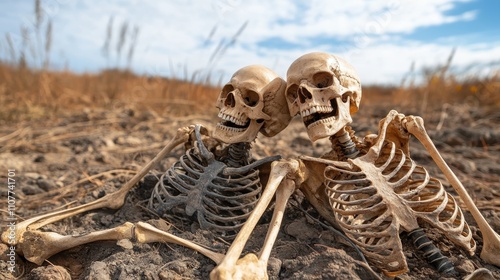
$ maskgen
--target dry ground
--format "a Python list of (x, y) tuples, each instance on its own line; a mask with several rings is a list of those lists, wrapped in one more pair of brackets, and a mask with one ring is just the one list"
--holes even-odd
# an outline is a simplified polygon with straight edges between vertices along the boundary
[[(15, 123), (4, 122), (0, 129), (0, 166), (2, 182), (1, 214), (6, 218), (6, 169), (16, 169), (16, 211), (19, 221), (57, 208), (72, 206), (91, 201), (120, 187), (143, 165), (153, 158), (179, 127), (199, 123), (212, 130), (216, 121), (212, 115), (191, 115), (184, 117), (160, 116), (150, 112), (133, 108), (115, 108), (115, 110), (89, 109), (72, 113), (62, 118), (45, 121), (33, 120)], [(207, 279), (215, 264), (200, 254), (176, 245), (162, 244), (117, 243), (112, 241), (88, 244), (57, 254), (39, 266), (29, 263), (21, 257), (17, 258), (18, 278), (23, 279), (59, 279), (61, 272), (53, 268), (61, 266), (75, 279)], [(488, 110), (466, 105), (448, 107), (446, 116), (441, 110), (429, 112), (424, 116), (428, 130), (446, 160), (466, 187), (485, 217), (496, 231), (500, 232), (500, 113), (496, 108)], [(268, 272), (271, 279), (371, 279), (356, 252), (329, 228), (317, 223), (318, 216), (298, 194), (289, 203), (283, 226), (273, 250)], [(151, 190), (146, 183), (130, 192), (124, 208), (116, 211), (98, 210), (58, 222), (43, 229), (66, 234), (81, 234), (120, 225), (125, 222), (152, 221), (170, 232), (208, 246), (223, 253), (228, 244), (210, 232), (201, 230), (194, 224), (176, 219), (161, 220), (144, 207)], [(328, 145), (321, 141), (311, 146), (300, 121), (294, 120), (286, 130), (273, 138), (259, 137), (253, 147), (254, 157), (278, 154), (286, 158), (301, 154), (318, 156), (328, 150)], [(476, 256), (469, 257), (433, 229), (426, 229), (429, 235), (456, 266), (461, 278), (479, 267), (486, 267), (500, 280), (500, 269), (484, 263)], [(402, 279), (441, 279), (440, 275), (421, 258), (402, 234), (410, 272), (399, 277)], [(378, 121), (386, 115), (390, 107), (366, 105), (354, 119), (354, 128), (359, 136), (376, 132)], [(269, 210), (261, 221), (246, 248), (245, 252), (257, 252), (262, 243), (271, 215)], [(418, 142), (412, 142), (412, 157), (439, 178), (443, 178), (429, 156)], [(155, 167), (155, 171), (163, 172), (183, 153), (181, 146)], [(478, 253), (481, 249), (482, 238), (471, 216), (466, 214), (478, 244)], [(6, 263), (4, 259), (0, 263), (0, 271), (4, 277), (13, 277), (6, 269)], [(445, 182), (446, 189), (455, 195), (453, 189)], [(416, 110), (408, 110), (401, 113), (416, 114)]]

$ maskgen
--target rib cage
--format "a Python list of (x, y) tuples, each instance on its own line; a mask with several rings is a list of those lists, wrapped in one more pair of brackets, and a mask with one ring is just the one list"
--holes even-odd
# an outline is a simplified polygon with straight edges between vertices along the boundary
[(325, 170), (325, 175), (327, 194), (339, 225), (352, 240), (363, 250), (367, 257), (371, 260), (388, 275), (396, 275), (407, 271), (407, 266), (403, 252), (399, 232), (400, 225), (406, 232), (417, 229), (421, 220), (438, 229), (456, 244), (461, 246), (471, 253), (475, 250), (475, 244), (470, 229), (465, 221), (461, 210), (452, 196), (445, 191), (440, 181), (430, 176), (425, 168), (416, 164), (412, 159), (408, 157), (392, 142), (384, 141), (378, 152), (373, 148), (365, 155), (346, 162), (329, 161), (329, 165)]
[(215, 159), (214, 154), (206, 150), (199, 137), (198, 142), (199, 147), (190, 149), (170, 168), (163, 174), (154, 189), (149, 201), (149, 207), (162, 216), (172, 214), (179, 216), (196, 218), (202, 229), (214, 230), (227, 238), (233, 238), (252, 211), (260, 196), (262, 189), (259, 176), (259, 171), (255, 167), (260, 164), (274, 160), (276, 158), (268, 158), (248, 165), (248, 150), (250, 146), (244, 143), (232, 144), (228, 150), (227, 157), (221, 158), (224, 162)]

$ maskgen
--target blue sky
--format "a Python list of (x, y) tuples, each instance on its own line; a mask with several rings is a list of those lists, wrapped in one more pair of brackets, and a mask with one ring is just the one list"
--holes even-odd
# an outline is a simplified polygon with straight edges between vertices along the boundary
[[(53, 26), (53, 36), (49, 67), (56, 69), (68, 68), (77, 72), (95, 72), (107, 67), (126, 67), (133, 27), (137, 27), (139, 31), (130, 68), (139, 73), (184, 78), (211, 76), (212, 81), (226, 82), (237, 69), (250, 64), (264, 64), (283, 76), (294, 59), (307, 52), (320, 51), (334, 53), (347, 59), (357, 69), (364, 84), (398, 84), (414, 62), (417, 70), (423, 67), (443, 64), (453, 48), (457, 48), (452, 65), (459, 71), (471, 65), (481, 65), (474, 70), (485, 74), (497, 70), (500, 63), (500, 21), (497, 15), (500, 10), (500, 0), (434, 0), (414, 1), (398, 0), (304, 1), (292, 0), (268, 2), (252, 0), (181, 1), (113, 0), (108, 1), (42, 0), (45, 24), (49, 18)], [(34, 26), (34, 1), (2, 0), (0, 4), (0, 59), (7, 59), (10, 55), (6, 34), (10, 37), (17, 51), (22, 49), (23, 38), (20, 27), (27, 27), (31, 45), (36, 45), (36, 34)], [(113, 33), (108, 59), (102, 54), (109, 18), (113, 16)], [(128, 23), (126, 43), (119, 57), (117, 50), (119, 29), (124, 22)], [(27, 57), (32, 62), (36, 50), (26, 49)], [(43, 41), (37, 49), (43, 49)]]

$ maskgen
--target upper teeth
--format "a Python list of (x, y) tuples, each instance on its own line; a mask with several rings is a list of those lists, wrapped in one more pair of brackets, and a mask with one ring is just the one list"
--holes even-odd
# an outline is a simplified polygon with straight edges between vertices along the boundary
[(242, 126), (246, 124), (246, 122), (238, 119), (237, 118), (223, 113), (219, 113), (218, 116), (220, 118), (226, 121), (232, 122), (233, 123), (237, 125), (241, 125)]
[(304, 110), (300, 112), (301, 116), (304, 117), (308, 116), (315, 113), (328, 113), (333, 111), (333, 107), (328, 105), (322, 106), (317, 105), (317, 106), (312, 107)]

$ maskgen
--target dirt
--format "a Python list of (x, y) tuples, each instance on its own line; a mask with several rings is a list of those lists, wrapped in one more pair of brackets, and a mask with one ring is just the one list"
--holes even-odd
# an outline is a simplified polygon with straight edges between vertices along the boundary
[[(77, 205), (92, 201), (119, 188), (142, 166), (154, 157), (180, 127), (198, 123), (213, 131), (216, 120), (212, 116), (196, 115), (181, 117), (159, 116), (150, 112), (129, 108), (109, 112), (102, 110), (88, 110), (50, 121), (33, 121), (15, 124), (2, 123), (0, 130), (0, 166), (2, 182), (2, 215), (5, 222), (7, 217), (6, 181), (8, 169), (15, 169), (16, 208), (17, 222), (53, 209)], [(122, 240), (118, 241), (104, 241), (78, 246), (55, 255), (39, 266), (17, 256), (15, 274), (8, 272), (7, 251), (2, 253), (0, 272), (4, 279), (18, 277), (22, 279), (69, 279), (69, 274), (74, 279), (207, 279), (215, 264), (203, 255), (177, 245), (158, 243), (144, 244)], [(486, 219), (496, 232), (500, 232), (500, 117), (498, 110), (481, 110), (463, 105), (455, 107), (445, 117), (438, 111), (431, 111), (424, 115), (429, 133), (445, 159), (466, 187)], [(373, 279), (359, 255), (343, 238), (322, 221), (308, 203), (298, 194), (289, 202), (283, 225), (273, 249), (268, 269), (270, 279)], [(174, 234), (207, 246), (218, 252), (225, 253), (229, 244), (225, 240), (208, 231), (200, 230), (196, 223), (180, 219), (162, 220), (144, 207), (152, 189), (146, 181), (130, 192), (123, 207), (117, 211), (103, 209), (81, 214), (44, 227), (43, 231), (53, 231), (66, 235), (80, 235), (121, 225), (126, 222), (148, 221)], [(478, 256), (482, 248), (482, 237), (472, 217), (466, 212), (466, 219), (470, 224), (478, 245), (476, 255), (468, 256), (466, 252), (456, 247), (434, 229), (425, 229), (431, 239), (454, 264), (460, 275), (455, 277), (440, 275), (414, 249), (404, 233), (401, 235), (410, 271), (397, 278), (402, 279), (461, 279), (478, 268), (488, 268), (496, 279), (500, 279), (500, 268), (485, 263)], [(324, 140), (311, 145), (301, 121), (295, 119), (286, 130), (273, 138), (259, 137), (253, 146), (253, 155), (257, 158), (277, 154), (289, 159), (300, 154), (318, 156), (329, 150), (329, 146)], [(377, 132), (377, 122), (389, 112), (388, 108), (380, 106), (362, 111), (355, 116), (353, 127), (359, 136)], [(412, 140), (411, 147), (412, 158), (425, 167), (434, 175), (442, 179), (447, 191), (458, 197), (452, 187), (446, 182), (428, 154), (418, 142)], [(258, 252), (263, 242), (271, 217), (272, 208), (264, 214), (243, 253)], [(184, 153), (180, 146), (153, 168), (155, 172), (163, 172)], [(407, 114), (418, 114), (412, 111), (400, 111)]]

